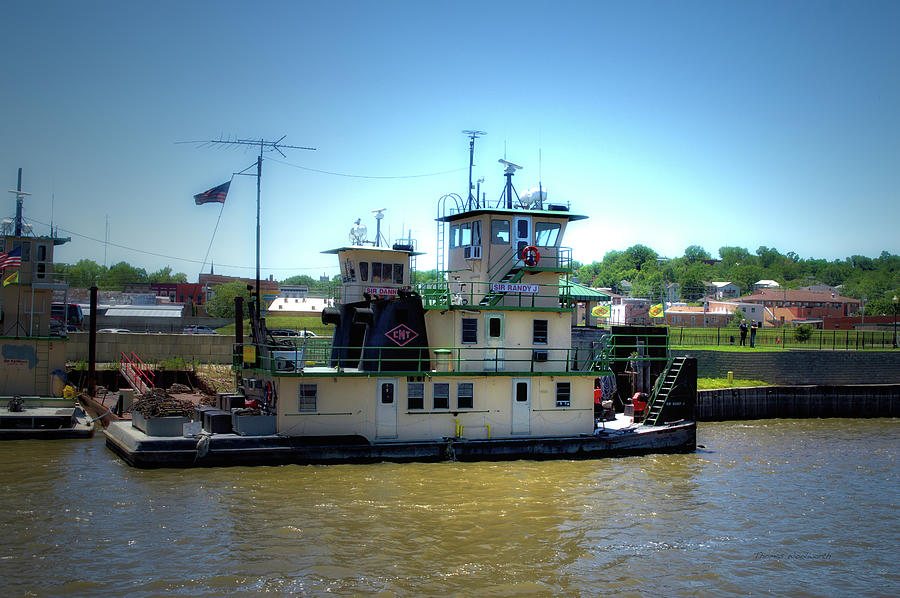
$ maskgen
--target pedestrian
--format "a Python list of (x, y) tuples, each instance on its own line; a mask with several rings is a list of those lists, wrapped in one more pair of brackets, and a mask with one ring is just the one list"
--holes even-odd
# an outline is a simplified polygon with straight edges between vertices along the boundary
[(743, 318), (739, 326), (740, 334), (740, 339), (739, 346), (746, 346), (746, 338), (748, 329), (745, 318), (744, 320)]
[(755, 320), (750, 327), (750, 346), (751, 348), (755, 347), (755, 339), (757, 332), (758, 328), (758, 324)]

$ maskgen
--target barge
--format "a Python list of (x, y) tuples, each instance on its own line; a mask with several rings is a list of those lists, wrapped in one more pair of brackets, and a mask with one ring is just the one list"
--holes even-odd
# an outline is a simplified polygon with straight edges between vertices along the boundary
[(438, 264), (443, 276), (438, 282), (415, 283), (416, 242), (410, 238), (383, 245), (380, 229), (372, 242), (359, 222), (351, 230), (349, 244), (324, 252), (337, 257), (342, 275), (337, 304), (322, 311), (322, 322), (333, 327), (332, 338), (281, 339), (273, 336), (251, 306), (251, 340), (234, 346), (238, 395), (222, 395), (216, 414), (198, 413), (194, 424), (184, 421), (186, 436), (154, 437), (126, 422), (112, 422), (106, 431), (107, 445), (133, 467), (252, 464), (580, 458), (696, 450), (696, 429), (692, 411), (696, 394), (696, 361), (669, 356), (664, 327), (613, 327), (604, 342), (588, 348), (573, 348), (572, 250), (561, 244), (568, 226), (585, 218), (562, 204), (545, 204), (545, 193), (520, 198), (512, 186), (514, 166), (505, 162), (506, 187), (496, 206), (450, 194), (438, 201)]

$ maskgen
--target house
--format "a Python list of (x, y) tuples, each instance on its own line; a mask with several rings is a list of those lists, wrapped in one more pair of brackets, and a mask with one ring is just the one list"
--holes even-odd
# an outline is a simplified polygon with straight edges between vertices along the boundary
[(765, 280), (760, 280), (753, 284), (753, 290), (756, 291), (761, 289), (774, 288), (780, 288), (781, 285), (776, 281), (772, 280), (764, 279)]
[(704, 282), (707, 296), (716, 299), (725, 299), (737, 297), (740, 293), (740, 289), (735, 283), (728, 281), (713, 281), (709, 282)]
[(611, 307), (611, 313), (609, 321), (610, 325), (649, 325), (657, 322), (648, 316), (651, 303), (650, 299), (642, 298), (622, 297), (617, 305), (614, 301)]
[(763, 326), (766, 319), (766, 314), (765, 307), (754, 303), (749, 303), (738, 301), (707, 301), (707, 311), (712, 314), (727, 313), (731, 318), (736, 310), (740, 310), (744, 315), (748, 322), (754, 322)]
[(710, 312), (701, 306), (674, 305), (667, 308), (665, 314), (666, 324), (670, 326), (691, 327), (725, 327), (729, 325), (732, 315), (726, 311)]

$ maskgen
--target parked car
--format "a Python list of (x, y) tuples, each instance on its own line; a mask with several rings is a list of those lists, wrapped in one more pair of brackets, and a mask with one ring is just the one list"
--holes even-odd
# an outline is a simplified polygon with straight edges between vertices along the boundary
[(188, 326), (183, 329), (183, 334), (217, 334), (217, 332), (213, 329), (203, 325), (196, 325), (192, 326)]
[(306, 330), (299, 331), (288, 329), (269, 329), (269, 333), (273, 336), (278, 337), (295, 337), (308, 338), (319, 337), (316, 333)]
[(106, 329), (102, 329), (98, 330), (98, 333), (131, 333), (131, 331), (127, 329), (121, 328), (104, 328)]

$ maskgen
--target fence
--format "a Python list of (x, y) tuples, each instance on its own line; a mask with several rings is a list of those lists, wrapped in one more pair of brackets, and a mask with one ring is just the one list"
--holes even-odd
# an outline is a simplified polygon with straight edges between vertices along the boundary
[[(833, 350), (880, 350), (896, 348), (893, 330), (860, 331), (856, 330), (812, 330), (809, 339), (802, 341), (797, 339), (795, 328), (784, 327), (775, 329), (759, 329), (753, 342), (758, 348)], [(669, 336), (671, 344), (675, 346), (711, 346), (722, 347), (739, 345), (740, 335), (737, 327), (721, 328), (685, 328), (670, 327)], [(750, 346), (751, 336), (748, 331), (745, 345)]]

